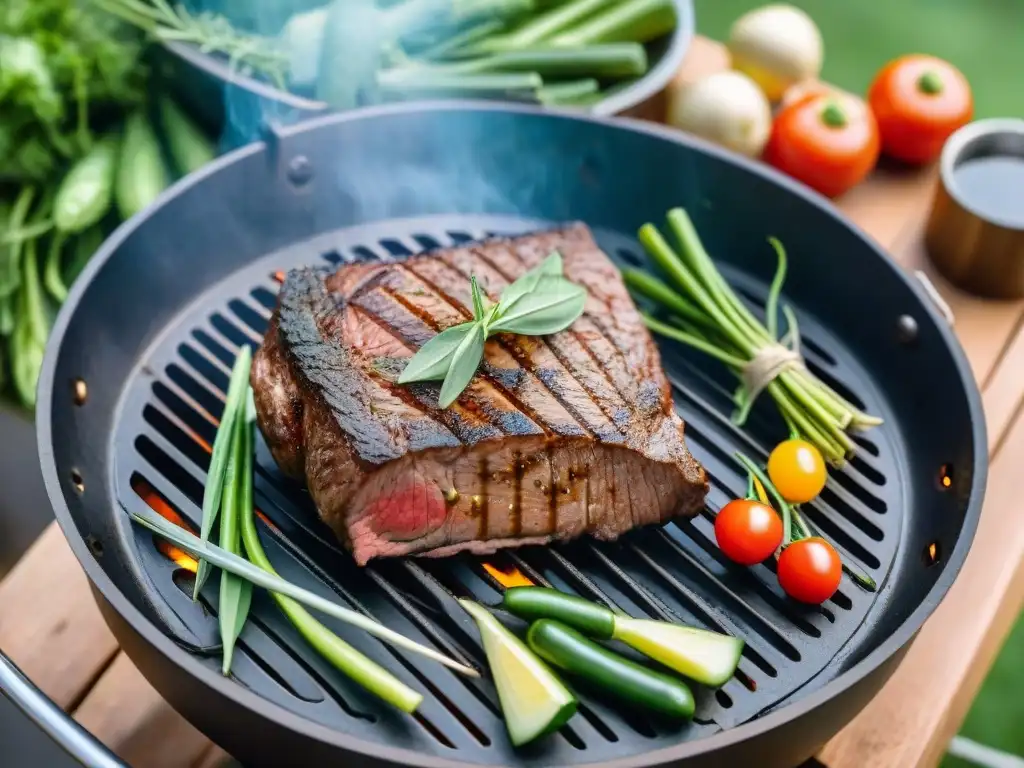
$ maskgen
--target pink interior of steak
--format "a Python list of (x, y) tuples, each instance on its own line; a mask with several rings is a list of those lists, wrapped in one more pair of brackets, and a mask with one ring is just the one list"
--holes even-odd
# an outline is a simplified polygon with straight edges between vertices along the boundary
[[(344, 266), (321, 282), (289, 280), (263, 346), (254, 361), (253, 380), (261, 429), (280, 467), (291, 475), (305, 478), (319, 511), (361, 563), (378, 556), (418, 553), (441, 555), (464, 549), (483, 552), (506, 546), (588, 534), (612, 539), (630, 528), (698, 510), (707, 488), (703, 471), (688, 453), (655, 348), (615, 269), (583, 226), (561, 231), (442, 250), (398, 264)], [(394, 382), (405, 361), (439, 331), (470, 318), (469, 275), (474, 273), (491, 300), (496, 301), (505, 286), (556, 248), (563, 254), (567, 276), (589, 290), (585, 313), (568, 331), (542, 338), (502, 335), (488, 341), (480, 372), (450, 409), (437, 408), (437, 384), (399, 386)]]

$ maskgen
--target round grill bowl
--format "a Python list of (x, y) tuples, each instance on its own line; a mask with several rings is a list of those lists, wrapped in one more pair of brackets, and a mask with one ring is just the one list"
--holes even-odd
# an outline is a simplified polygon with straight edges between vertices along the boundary
[[(951, 331), (917, 286), (827, 202), (765, 168), (653, 125), (502, 106), (443, 103), (398, 106), (318, 119), (237, 151), (169, 190), (151, 210), (119, 229), (90, 264), (58, 318), (43, 367), (37, 421), (44, 476), (58, 520), (92, 583), (104, 614), (129, 656), (175, 708), (246, 765), (279, 764), (300, 753), (308, 764), (345, 760), (357, 765), (756, 765), (793, 766), (815, 752), (872, 697), (955, 578), (975, 532), (986, 475), (986, 442), (980, 401), (969, 367)], [(798, 315), (809, 366), (886, 423), (859, 438), (858, 454), (805, 512), (880, 588), (873, 594), (845, 578), (838, 594), (819, 609), (786, 601), (769, 568), (740, 569), (723, 560), (714, 543), (711, 512), (745, 487), (731, 453), (741, 449), (759, 461), (784, 432), (770, 402), (760, 402), (746, 427), (737, 430), (728, 419), (733, 382), (719, 364), (671, 343), (660, 346), (691, 450), (713, 477), (707, 512), (694, 519), (631, 533), (616, 543), (527, 548), (487, 559), (490, 565), (613, 604), (635, 615), (674, 619), (741, 634), (748, 644), (738, 675), (716, 694), (698, 688), (697, 720), (688, 724), (662, 722), (583, 691), (583, 709), (559, 734), (524, 750), (509, 746), (489, 681), (468, 681), (338, 624), (332, 629), (426, 694), (419, 714), (406, 717), (373, 700), (315, 656), (263, 595), (258, 596), (229, 680), (219, 674), (219, 657), (196, 651), (217, 642), (215, 578), (198, 606), (186, 597), (187, 574), (119, 509), (172, 508), (197, 528), (203, 479), (230, 366), (240, 344), (257, 345), (276, 297), (275, 272), (304, 264), (395, 258), (430, 247), (583, 220), (606, 252), (625, 263), (644, 263), (634, 232), (678, 204), (688, 208), (709, 251), (756, 311), (775, 265), (766, 237), (778, 236), (791, 256), (785, 295)], [(474, 628), (452, 596), (466, 594), (494, 604), (501, 587), (479, 558), (381, 561), (358, 569), (319, 522), (304, 490), (282, 478), (260, 442), (255, 494), (268, 553), (284, 576), (374, 616), (399, 631), (479, 665), (483, 661)]]

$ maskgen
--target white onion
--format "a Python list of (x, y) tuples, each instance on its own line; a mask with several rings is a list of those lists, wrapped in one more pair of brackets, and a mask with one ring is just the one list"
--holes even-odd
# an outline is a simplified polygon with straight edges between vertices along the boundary
[(749, 12), (738, 19), (730, 30), (727, 46), (732, 58), (732, 68), (748, 75), (761, 87), (772, 102), (778, 101), (789, 87), (802, 81), (819, 77), (823, 60), (823, 43), (820, 31), (811, 18), (803, 10), (787, 4), (772, 4)]
[(750, 78), (739, 72), (727, 71), (711, 75), (691, 84), (675, 87), (670, 94), (668, 120), (669, 124), (745, 155), (755, 157), (760, 155), (770, 135), (772, 119), (770, 106), (764, 94)]

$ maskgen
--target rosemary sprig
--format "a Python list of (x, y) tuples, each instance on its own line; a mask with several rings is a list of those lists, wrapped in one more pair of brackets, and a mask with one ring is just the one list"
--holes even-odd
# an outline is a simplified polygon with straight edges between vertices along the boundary
[(535, 336), (556, 333), (570, 326), (583, 313), (586, 291), (563, 276), (562, 258), (558, 252), (553, 252), (540, 264), (505, 288), (498, 303), (490, 307), (483, 295), (475, 276), (471, 277), (471, 293), (474, 319), (447, 329), (428, 341), (409, 361), (397, 381), (402, 385), (420, 382), (442, 380), (438, 403), (441, 408), (446, 408), (454, 402), (472, 379), (483, 358), (484, 344), (488, 337), (496, 333), (510, 333)]
[(237, 30), (224, 16), (208, 12), (194, 14), (183, 5), (172, 6), (167, 0), (89, 0), (97, 7), (142, 30), (161, 41), (178, 41), (195, 45), (205, 53), (216, 52), (227, 56), (233, 71), (246, 67), (266, 77), (279, 88), (285, 88), (288, 74), (288, 58), (273, 39)]

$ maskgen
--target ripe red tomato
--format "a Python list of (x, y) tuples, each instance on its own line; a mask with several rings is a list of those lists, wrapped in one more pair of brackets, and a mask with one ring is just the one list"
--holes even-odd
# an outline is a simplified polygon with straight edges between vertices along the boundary
[(869, 90), (869, 104), (878, 122), (883, 152), (890, 157), (910, 163), (923, 164), (938, 157), (947, 138), (955, 131), (970, 121), (973, 114), (973, 99), (969, 83), (960, 71), (947, 62), (931, 56), (914, 54), (901, 57), (890, 62), (879, 71)]
[(779, 558), (777, 571), (779, 583), (786, 594), (798, 601), (811, 604), (819, 604), (829, 599), (838, 589), (842, 574), (842, 563), (839, 555), (830, 543), (819, 537), (811, 537), (796, 541), (784, 549)]
[(875, 166), (879, 153), (878, 126), (872, 113), (863, 102), (846, 93), (813, 92), (783, 108), (775, 119), (763, 159), (775, 167), (827, 196), (837, 196), (863, 180)]
[(715, 537), (722, 552), (730, 559), (742, 565), (754, 565), (768, 559), (782, 543), (783, 527), (781, 519), (773, 508), (758, 501), (743, 499), (738, 499), (729, 502), (720, 510), (715, 520)]

